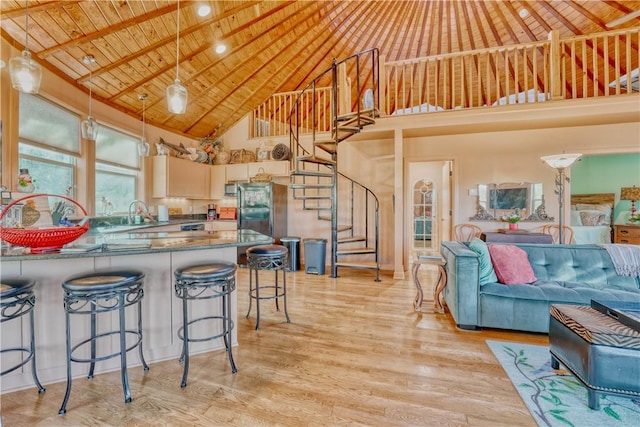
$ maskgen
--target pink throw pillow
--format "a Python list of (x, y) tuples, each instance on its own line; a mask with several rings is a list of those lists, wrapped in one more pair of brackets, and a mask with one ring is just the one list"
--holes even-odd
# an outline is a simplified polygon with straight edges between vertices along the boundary
[(508, 284), (527, 284), (535, 282), (537, 280), (535, 276), (526, 252), (520, 248), (512, 245), (505, 245), (489, 244), (488, 247), (495, 272), (497, 276), (499, 283)]

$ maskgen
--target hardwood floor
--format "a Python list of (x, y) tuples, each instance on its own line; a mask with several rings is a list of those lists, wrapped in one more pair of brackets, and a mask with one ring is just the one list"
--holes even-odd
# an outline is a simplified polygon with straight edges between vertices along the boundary
[[(254, 331), (254, 317), (244, 318), (248, 304), (248, 271), (240, 268), (238, 284), (239, 315), (237, 322), (239, 346), (233, 349), (238, 373), (231, 374), (226, 355), (221, 351), (191, 356), (189, 384), (184, 390), (179, 387), (182, 368), (177, 359), (153, 364), (145, 374), (139, 366), (128, 369), (133, 400), (130, 404), (124, 404), (119, 372), (97, 375), (93, 380), (75, 379), (66, 415), (60, 417), (57, 413), (65, 391), (65, 383), (46, 384), (46, 392), (39, 396), (35, 388), (1, 395), (3, 426), (202, 426), (225, 425), (262, 426), (321, 426), (332, 425), (401, 426), (496, 426), (535, 425), (534, 421), (504, 372), (485, 343), (486, 338), (548, 345), (547, 335), (491, 330), (475, 332), (457, 330), (449, 314), (415, 313), (412, 305), (415, 289), (408, 273), (406, 280), (394, 280), (386, 273), (378, 284), (370, 272), (343, 270), (339, 279), (296, 272), (288, 275), (288, 308), (292, 323), (285, 323), (284, 314), (276, 312), (272, 301), (263, 301), (260, 330)], [(420, 273), (427, 298), (431, 295), (436, 268), (423, 266)], [(423, 307), (431, 309), (433, 302), (426, 300)]]

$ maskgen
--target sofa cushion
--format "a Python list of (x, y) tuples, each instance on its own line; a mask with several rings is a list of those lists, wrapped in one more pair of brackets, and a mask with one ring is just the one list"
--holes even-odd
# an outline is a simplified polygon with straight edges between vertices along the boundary
[(490, 254), (486, 243), (477, 237), (472, 239), (468, 247), (479, 255), (479, 282), (481, 286), (490, 283), (494, 283), (498, 280), (492, 263)]
[(534, 274), (526, 252), (518, 247), (511, 245), (506, 245), (490, 244), (488, 247), (494, 269), (499, 282), (505, 284), (530, 284), (537, 280)]

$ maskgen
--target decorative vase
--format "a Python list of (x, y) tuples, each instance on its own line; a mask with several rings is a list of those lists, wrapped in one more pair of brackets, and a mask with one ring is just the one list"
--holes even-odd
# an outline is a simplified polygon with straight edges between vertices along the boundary
[(518, 223), (509, 223), (509, 230), (518, 230)]
[(34, 192), (35, 188), (33, 181), (28, 169), (24, 168), (25, 169), (20, 169), (20, 174), (18, 178), (18, 182), (17, 189), (18, 192), (26, 193), (30, 193)]
[(218, 151), (214, 160), (214, 164), (219, 165), (224, 165), (229, 163), (230, 159), (230, 153), (227, 151), (222, 150)]

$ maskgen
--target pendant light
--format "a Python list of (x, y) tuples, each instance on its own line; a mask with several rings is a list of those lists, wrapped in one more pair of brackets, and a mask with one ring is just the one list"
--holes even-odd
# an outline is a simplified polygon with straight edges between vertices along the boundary
[(92, 114), (92, 69), (95, 62), (95, 57), (92, 55), (86, 55), (83, 59), (84, 64), (88, 65), (90, 70), (89, 83), (89, 107), (87, 119), (83, 120), (81, 124), (81, 132), (82, 138), (92, 141), (96, 140), (98, 132), (98, 123), (93, 119)]
[(25, 93), (30, 93), (34, 94), (38, 93), (42, 77), (42, 69), (39, 64), (31, 59), (31, 54), (28, 48), (28, 1), (26, 2), (25, 35), (25, 48), (21, 56), (12, 58), (9, 62), (9, 70), (13, 88)]
[(169, 112), (176, 114), (184, 114), (186, 111), (188, 95), (186, 88), (181, 85), (179, 77), (179, 42), (180, 20), (180, 1), (178, 0), (177, 5), (177, 30), (176, 53), (176, 78), (173, 85), (168, 86), (166, 90), (166, 99)]
[(146, 140), (145, 135), (145, 116), (147, 93), (143, 93), (138, 96), (138, 99), (142, 101), (143, 105), (142, 116), (142, 136), (140, 141), (138, 145), (138, 154), (142, 157), (149, 157), (150, 148), (149, 144)]

